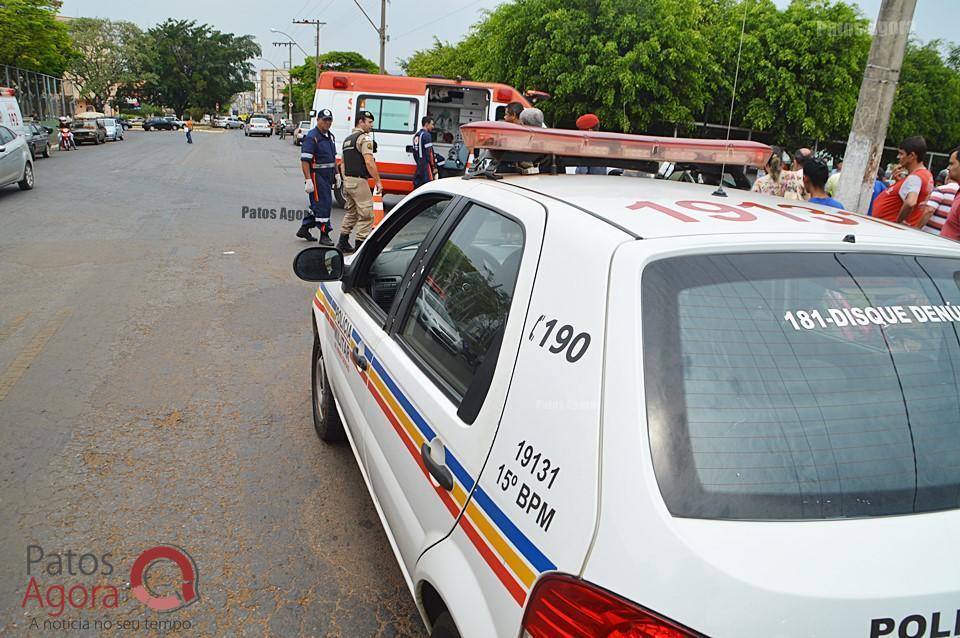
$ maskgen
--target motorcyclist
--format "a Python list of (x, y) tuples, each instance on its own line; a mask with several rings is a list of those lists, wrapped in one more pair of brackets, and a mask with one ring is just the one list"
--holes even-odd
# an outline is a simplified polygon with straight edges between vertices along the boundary
[(59, 133), (60, 137), (59, 144), (60, 148), (69, 149), (77, 149), (74, 137), (69, 125), (68, 119), (64, 116), (59, 116), (58, 121)]

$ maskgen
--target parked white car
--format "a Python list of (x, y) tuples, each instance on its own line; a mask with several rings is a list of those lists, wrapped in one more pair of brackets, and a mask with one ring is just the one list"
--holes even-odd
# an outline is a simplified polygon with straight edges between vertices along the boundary
[(27, 142), (24, 136), (18, 135), (10, 128), (0, 125), (0, 188), (16, 183), (21, 190), (31, 190), (34, 186), (34, 165)]
[(114, 118), (104, 118), (103, 121), (106, 132), (106, 140), (113, 141), (123, 141), (123, 126)]
[(955, 242), (829, 207), (714, 186), (618, 176), (562, 174), (567, 166), (592, 165), (647, 170), (658, 161), (759, 166), (769, 160), (770, 148), (754, 142), (660, 138), (482, 122), (461, 127), (466, 146), (491, 150), (468, 179), (448, 178), (421, 185), (393, 208), (347, 263), (337, 248), (307, 248), (294, 261), (299, 277), (322, 282), (312, 297), (314, 426), (323, 441), (348, 441), (413, 598), (432, 637), (878, 638), (956, 636), (960, 602), (960, 336), (960, 260)]

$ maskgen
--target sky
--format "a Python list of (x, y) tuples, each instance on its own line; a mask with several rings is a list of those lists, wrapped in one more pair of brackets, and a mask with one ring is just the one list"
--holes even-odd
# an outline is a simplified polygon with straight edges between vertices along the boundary
[[(294, 19), (318, 19), (327, 23), (321, 30), (321, 50), (355, 50), (377, 63), (379, 56), (379, 41), (377, 31), (366, 19), (354, 0), (276, 0), (244, 6), (221, 0), (166, 0), (162, 2), (138, 3), (114, 0), (64, 0), (61, 14), (74, 17), (97, 17), (131, 21), (146, 29), (169, 18), (195, 20), (200, 23), (206, 23), (223, 32), (253, 35), (261, 46), (263, 59), (255, 61), (256, 68), (286, 67), (287, 49), (271, 44), (287, 38), (269, 30), (274, 28), (285, 32), (310, 55), (315, 51), (315, 27), (291, 24)], [(389, 72), (399, 72), (398, 59), (409, 57), (413, 52), (431, 46), (434, 36), (443, 41), (458, 42), (485, 13), (501, 4), (503, 0), (450, 0), (434, 3), (421, 0), (395, 0), (387, 3), (387, 29), (390, 39), (386, 47), (386, 67)], [(912, 32), (922, 41), (941, 39), (960, 42), (958, 0), (917, 0)], [(882, 0), (853, 0), (871, 20), (876, 18)], [(380, 3), (375, 0), (356, 0), (379, 26)], [(292, 46), (294, 66), (302, 63), (305, 53)], [(780, 6), (786, 6), (790, 0), (774, 0)], [(437, 7), (433, 12), (424, 11), (428, 7)]]

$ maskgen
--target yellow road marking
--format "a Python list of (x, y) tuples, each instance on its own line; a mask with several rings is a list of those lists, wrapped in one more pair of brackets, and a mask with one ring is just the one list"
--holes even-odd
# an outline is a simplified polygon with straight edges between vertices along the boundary
[(64, 309), (45, 324), (41, 329), (31, 340), (24, 350), (19, 353), (13, 362), (0, 376), (0, 401), (4, 400), (10, 390), (19, 380), (30, 366), (35, 357), (40, 353), (47, 342), (60, 329), (72, 312), (70, 309)]
[(6, 326), (0, 329), (0, 340), (5, 339), (15, 333), (18, 329), (31, 314), (28, 310), (27, 312), (22, 314), (15, 318)]

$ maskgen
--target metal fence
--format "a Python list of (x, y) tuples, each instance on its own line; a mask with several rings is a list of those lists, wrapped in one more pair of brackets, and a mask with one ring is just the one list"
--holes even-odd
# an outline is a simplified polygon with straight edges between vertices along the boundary
[(22, 115), (26, 118), (33, 118), (39, 121), (54, 120), (61, 116), (72, 116), (76, 109), (76, 99), (65, 93), (64, 79), (7, 65), (0, 65), (0, 86), (15, 88)]

